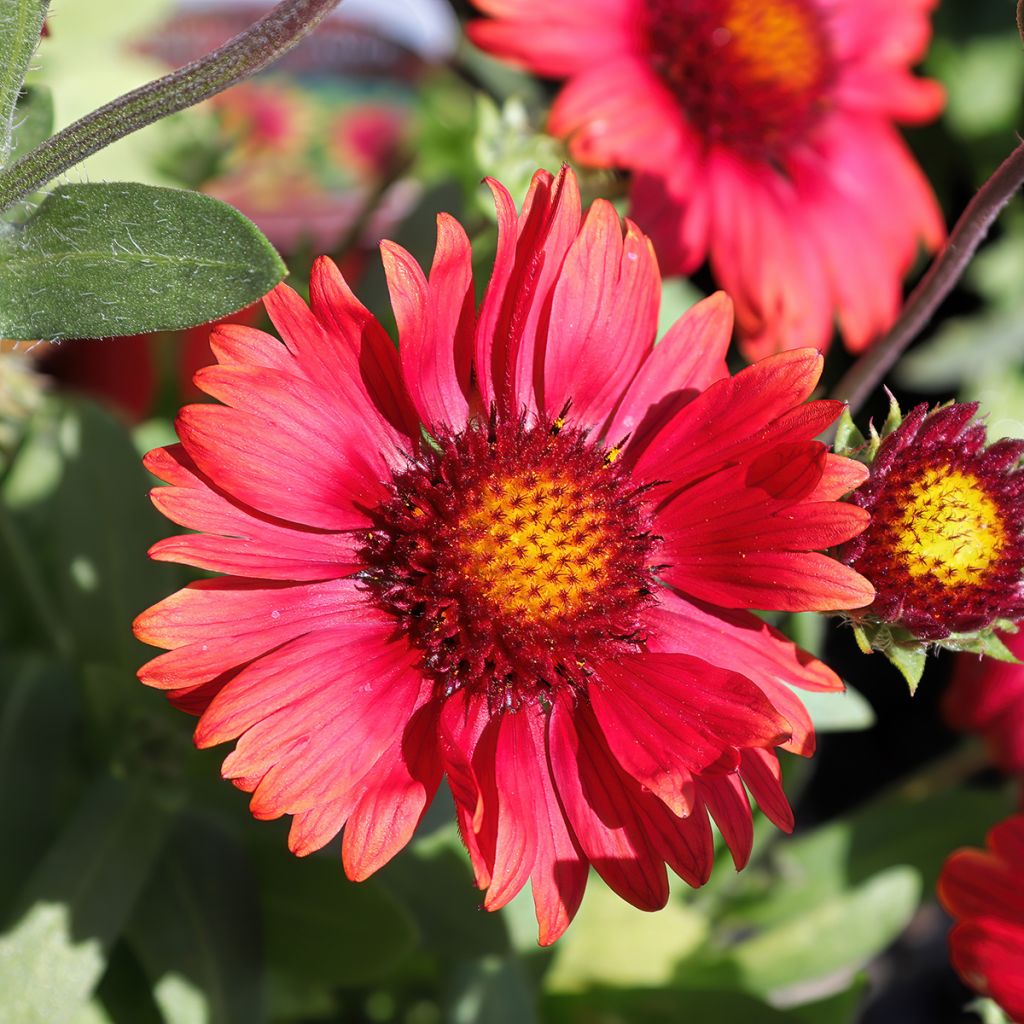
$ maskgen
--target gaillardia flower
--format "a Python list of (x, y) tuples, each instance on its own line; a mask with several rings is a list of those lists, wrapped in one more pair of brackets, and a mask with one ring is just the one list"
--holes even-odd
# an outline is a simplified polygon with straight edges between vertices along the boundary
[(945, 232), (932, 192), (892, 122), (918, 123), (933, 119), (944, 101), (938, 84), (913, 77), (908, 69), (923, 55), (930, 35), (927, 13), (935, 0), (561, 0), (473, 0), (491, 19), (469, 24), (469, 35), (480, 47), (544, 76), (569, 79), (550, 112), (550, 132), (568, 139), (574, 159), (593, 165), (632, 169), (632, 217), (652, 236), (663, 270), (688, 273), (709, 256), (712, 270), (736, 302), (738, 323), (751, 357), (808, 344), (827, 348), (836, 316), (849, 349), (861, 350), (893, 322), (901, 302), (901, 282), (921, 243), (934, 249)]
[(183, 408), (176, 425), (182, 444), (151, 452), (146, 465), (171, 486), (154, 490), (157, 507), (194, 533), (158, 542), (151, 554), (226, 574), (193, 584), (142, 614), (134, 626), (140, 639), (168, 650), (141, 669), (141, 678), (200, 716), (195, 739), (201, 747), (235, 740), (222, 772), (250, 794), (255, 817), (293, 816), (289, 847), (300, 856), (322, 847), (344, 827), (342, 857), (349, 877), (364, 879), (404, 846), (445, 774), (486, 908), (499, 908), (531, 880), (542, 943), (557, 939), (578, 908), (591, 864), (615, 891), (640, 908), (657, 909), (667, 898), (666, 862), (691, 885), (707, 880), (712, 858), (711, 812), (741, 866), (753, 838), (747, 789), (779, 827), (792, 825), (774, 749), (811, 753), (813, 726), (791, 687), (835, 691), (839, 679), (745, 609), (852, 608), (869, 603), (873, 590), (859, 574), (821, 553), (862, 530), (868, 514), (837, 499), (864, 479), (864, 469), (813, 440), (840, 412), (838, 402), (805, 402), (819, 377), (821, 358), (814, 349), (781, 354), (729, 378), (723, 359), (731, 331), (731, 304), (719, 294), (694, 307), (654, 348), (660, 281), (650, 241), (601, 200), (582, 218), (576, 179), (538, 172), (519, 216), (507, 191), (492, 181), (500, 228), (494, 268), (482, 305), (475, 310), (469, 242), (457, 222), (442, 214), (429, 277), (401, 247), (384, 242), (383, 257), (400, 339), (398, 350), (326, 258), (313, 267), (310, 310), (288, 287), (279, 286), (265, 302), (284, 343), (249, 327), (221, 327), (211, 339), (220, 365), (199, 371), (196, 383), (220, 402)]
[(972, 421), (978, 404), (952, 404), (929, 413), (926, 405), (919, 405), (882, 441), (873, 460), (869, 480), (854, 493), (850, 501), (871, 513), (871, 526), (843, 548), (842, 559), (867, 577), (876, 589), (875, 599), (862, 617), (903, 628), (920, 641), (939, 641), (954, 635), (972, 634), (997, 624), (1024, 618), (1024, 472), (1018, 468), (1024, 449), (1024, 442), (1006, 439), (985, 447), (985, 425)]
[(1019, 881), (1024, 875), (1024, 815), (1016, 815), (1002, 822), (990, 831), (987, 838), (987, 850), (963, 849), (954, 852), (945, 863), (938, 884), (939, 900), (957, 921), (949, 936), (953, 966), (967, 985), (994, 1000), (1016, 1021), (1024, 1020), (1024, 892)]

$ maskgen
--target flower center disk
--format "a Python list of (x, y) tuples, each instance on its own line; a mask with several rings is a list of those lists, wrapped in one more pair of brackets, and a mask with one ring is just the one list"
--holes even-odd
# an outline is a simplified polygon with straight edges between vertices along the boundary
[(710, 142), (723, 143), (747, 156), (772, 160), (811, 131), (828, 104), (829, 91), (835, 75), (835, 65), (821, 13), (810, 0), (648, 0), (648, 46), (652, 66), (679, 101), (691, 124)]
[(895, 525), (897, 535), (895, 549), (903, 555), (908, 573), (913, 577), (929, 574), (948, 587), (977, 583), (998, 556), (1004, 544), (1004, 530), (999, 508), (974, 476), (957, 470), (947, 471), (932, 468), (910, 487), (902, 515)]
[(641, 644), (640, 614), (655, 585), (653, 559), (658, 540), (650, 534), (651, 515), (644, 491), (602, 446), (589, 442), (586, 432), (573, 428), (475, 423), (459, 435), (442, 439), (408, 470), (394, 479), (395, 498), (380, 509), (366, 550), (367, 576), (382, 605), (403, 621), (445, 694), (464, 686), (483, 689), (505, 704), (516, 703), (541, 687), (550, 693), (579, 682), (591, 659)]

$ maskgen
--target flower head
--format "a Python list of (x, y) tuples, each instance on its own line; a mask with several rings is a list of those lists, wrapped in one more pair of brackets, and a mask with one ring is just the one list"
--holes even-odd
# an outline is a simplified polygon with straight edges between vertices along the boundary
[(289, 846), (300, 855), (324, 846), (344, 827), (342, 857), (349, 876), (364, 879), (406, 843), (445, 774), (486, 908), (500, 908), (531, 879), (542, 943), (558, 938), (581, 902), (589, 864), (630, 903), (652, 910), (667, 900), (666, 862), (693, 886), (709, 877), (713, 815), (741, 867), (753, 841), (748, 789), (778, 826), (791, 826), (774, 750), (813, 751), (812, 723), (790, 687), (838, 690), (839, 679), (745, 609), (851, 608), (867, 603), (873, 591), (859, 574), (820, 553), (862, 530), (867, 513), (835, 500), (865, 478), (863, 466), (828, 453), (814, 438), (841, 410), (837, 402), (804, 403), (819, 378), (821, 358), (811, 349), (776, 356), (729, 378), (723, 359), (731, 331), (731, 304), (720, 294), (694, 307), (654, 348), (660, 281), (650, 242), (601, 200), (582, 218), (576, 179), (539, 172), (519, 215), (506, 190), (492, 182), (500, 227), (495, 265), (481, 309), (474, 309), (469, 242), (457, 222), (442, 214), (429, 277), (401, 247), (384, 242), (383, 257), (400, 339), (397, 349), (326, 258), (313, 267), (310, 309), (286, 286), (265, 300), (284, 343), (248, 327), (221, 327), (212, 336), (219, 365), (199, 371), (197, 385), (221, 403), (185, 407), (176, 425), (182, 444), (151, 452), (146, 464), (167, 483), (153, 498), (165, 515), (196, 533), (160, 541), (151, 554), (226, 574), (191, 585), (139, 616), (137, 636), (168, 651), (141, 669), (142, 679), (200, 717), (195, 736), (200, 747), (236, 740), (222, 772), (251, 795), (256, 817), (293, 816)]
[(1020, 883), (1024, 868), (1024, 815), (1015, 815), (991, 829), (987, 838), (987, 850), (962, 849), (955, 852), (946, 860), (938, 885), (939, 900), (957, 921), (949, 937), (953, 965), (964, 982), (977, 991), (992, 998), (1015, 1020), (1024, 1019), (1024, 895)]
[(869, 528), (843, 548), (842, 559), (873, 582), (877, 596), (864, 614), (870, 619), (902, 627), (919, 640), (932, 641), (979, 631), (1000, 621), (1024, 618), (1024, 517), (1021, 512), (1024, 474), (1018, 467), (1024, 451), (1024, 442), (1006, 439), (986, 447), (984, 425), (973, 421), (977, 404), (953, 404), (929, 413), (925, 405), (918, 406), (883, 440), (872, 463), (870, 479), (852, 495), (852, 501), (872, 514)]
[(709, 255), (713, 270), (733, 298), (748, 353), (757, 355), (810, 343), (826, 348), (836, 315), (848, 347), (859, 351), (891, 323), (899, 309), (901, 280), (921, 243), (936, 247), (944, 229), (931, 191), (893, 126), (894, 121), (917, 123), (934, 118), (944, 102), (938, 85), (912, 77), (909, 69), (923, 54), (929, 35), (926, 0), (565, 0), (555, 6), (536, 0), (473, 0), (490, 18), (469, 25), (476, 44), (545, 76), (569, 79), (550, 112), (550, 131), (569, 140), (572, 155), (584, 163), (632, 169), (632, 214), (654, 240), (663, 268), (688, 273)]

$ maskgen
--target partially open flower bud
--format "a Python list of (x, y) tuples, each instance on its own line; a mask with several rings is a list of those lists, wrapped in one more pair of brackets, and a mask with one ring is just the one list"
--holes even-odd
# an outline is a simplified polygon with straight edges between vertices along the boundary
[(1006, 439), (987, 446), (984, 425), (974, 420), (978, 405), (955, 403), (930, 412), (922, 403), (901, 420), (895, 407), (882, 435), (863, 445), (859, 454), (870, 464), (871, 476), (849, 499), (872, 514), (871, 526), (843, 547), (842, 559), (870, 580), (877, 590), (873, 604), (852, 614), (862, 646), (889, 651), (894, 647), (918, 651), (922, 663), (924, 647), (931, 642), (956, 649), (993, 651), (994, 645), (1002, 646), (991, 631), (997, 624), (1024, 619), (1024, 507), (1024, 470), (1019, 469), (1024, 441)]

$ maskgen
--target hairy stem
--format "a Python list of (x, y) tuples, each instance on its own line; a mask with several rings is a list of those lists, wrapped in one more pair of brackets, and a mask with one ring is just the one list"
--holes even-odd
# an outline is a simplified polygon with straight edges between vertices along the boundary
[(62, 130), (0, 173), (0, 213), (34, 193), (67, 169), (107, 145), (155, 121), (207, 99), (269, 65), (295, 45), (335, 7), (340, 0), (283, 0), (259, 21), (211, 53), (155, 81), (127, 93)]
[(909, 344), (925, 326), (962, 275), (998, 214), (1024, 183), (1024, 143), (1021, 143), (1002, 163), (972, 199), (955, 225), (946, 244), (909, 297), (895, 323), (887, 333), (853, 364), (834, 389), (832, 397), (848, 402), (852, 414), (856, 413), (870, 394), (875, 390)]

